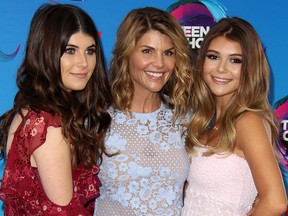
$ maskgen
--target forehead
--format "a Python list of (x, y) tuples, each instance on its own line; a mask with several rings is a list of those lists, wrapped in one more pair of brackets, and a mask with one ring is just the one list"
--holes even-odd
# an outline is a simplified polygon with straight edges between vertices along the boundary
[(160, 32), (156, 30), (149, 30), (136, 42), (136, 46), (149, 45), (149, 44), (155, 46), (162, 45), (169, 46), (173, 45), (172, 41), (169, 36)]
[(80, 32), (77, 32), (71, 35), (71, 37), (69, 39), (68, 43), (79, 44), (87, 45), (88, 44), (95, 44), (95, 39), (91, 36), (87, 34), (82, 31), (78, 31)]
[(242, 53), (242, 51), (241, 44), (237, 41), (232, 40), (227, 38), (228, 37), (222, 36), (218, 36), (211, 40), (211, 41), (208, 47), (208, 50), (212, 49), (215, 50), (230, 53), (228, 52)]

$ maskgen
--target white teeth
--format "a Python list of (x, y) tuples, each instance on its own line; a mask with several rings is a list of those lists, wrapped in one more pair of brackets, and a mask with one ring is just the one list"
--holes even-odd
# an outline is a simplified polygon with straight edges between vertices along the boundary
[(164, 74), (163, 73), (159, 73), (149, 72), (145, 72), (149, 75), (155, 77), (160, 77)]
[(213, 77), (214, 80), (218, 82), (227, 83), (231, 80), (229, 79), (219, 78)]

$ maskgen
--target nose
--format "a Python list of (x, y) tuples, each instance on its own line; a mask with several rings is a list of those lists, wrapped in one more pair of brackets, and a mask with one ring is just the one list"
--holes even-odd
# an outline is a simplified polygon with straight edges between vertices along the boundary
[(164, 63), (163, 55), (161, 54), (157, 54), (155, 57), (154, 62), (153, 60), (153, 65), (159, 68), (163, 67)]
[(220, 73), (224, 73), (227, 72), (227, 65), (226, 64), (227, 62), (223, 60), (221, 60), (220, 62), (219, 60), (218, 66), (218, 70)]
[(79, 54), (77, 57), (77, 66), (80, 67), (87, 67), (87, 58), (84, 52), (83, 54)]

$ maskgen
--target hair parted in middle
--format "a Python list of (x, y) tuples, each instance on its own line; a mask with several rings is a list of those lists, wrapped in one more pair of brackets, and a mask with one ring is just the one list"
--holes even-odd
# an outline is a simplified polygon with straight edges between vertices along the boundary
[[(111, 118), (107, 111), (107, 107), (110, 105), (112, 97), (110, 91), (101, 44), (96, 27), (91, 17), (83, 10), (77, 6), (66, 4), (44, 4), (38, 8), (32, 19), (24, 59), (17, 73), (17, 85), (19, 89), (14, 100), (14, 107), (3, 115), (0, 120), (3, 120), (1, 127), (2, 133), (0, 140), (1, 144), (6, 143), (9, 127), (16, 113), (22, 114), (22, 109), (29, 109), (37, 112), (41, 110), (54, 114), (56, 114), (60, 117), (63, 136), (71, 144), (72, 165), (75, 166), (81, 162), (85, 165), (90, 166), (97, 162), (101, 162), (104, 149), (104, 138), (106, 130), (110, 127)], [(74, 34), (81, 31), (94, 39), (96, 52), (96, 65), (92, 75), (86, 86), (83, 90), (68, 92), (62, 81), (60, 63), (61, 57), (65, 51), (70, 38)]]
[(151, 7), (145, 7), (143, 8), (135, 9), (129, 12), (120, 25), (117, 32), (117, 38), (113, 52), (113, 56), (110, 67), (111, 84), (112, 94), (114, 101), (114, 106), (123, 111), (129, 111), (132, 102), (134, 89), (132, 81), (129, 72), (129, 59), (132, 52), (135, 48), (136, 44), (143, 35), (149, 31), (154, 30), (166, 35), (171, 39), (175, 49), (175, 69), (164, 88), (160, 91), (162, 102), (167, 103), (163, 95), (167, 95), (170, 97), (172, 105), (175, 109), (175, 113), (174, 117), (183, 117), (186, 113), (188, 109), (188, 103), (190, 95), (191, 79), (193, 55), (188, 42), (180, 25), (176, 19), (169, 13), (160, 9)]
[(215, 98), (208, 87), (205, 83), (203, 77), (203, 67), (209, 46), (212, 40), (220, 36), (223, 36), (228, 39), (239, 43), (242, 50), (242, 66), (239, 87), (222, 112), (218, 121), (222, 127), (219, 128), (220, 136), (218, 145), (212, 148), (210, 153), (227, 153), (231, 152), (235, 149), (236, 141), (236, 131), (235, 126), (238, 119), (244, 112), (248, 111), (257, 113), (267, 121), (271, 128), (273, 141), (278, 136), (278, 123), (268, 101), (269, 87), (269, 82), (270, 70), (260, 38), (251, 24), (241, 18), (235, 17), (231, 18), (223, 18), (216, 24), (212, 27), (202, 42), (195, 69), (192, 76), (193, 84), (192, 98), (191, 98), (193, 113), (188, 130), (191, 130), (188, 134), (187, 145), (188, 152), (193, 152), (193, 145), (201, 145), (199, 139), (212, 122), (216, 111), (215, 102)]

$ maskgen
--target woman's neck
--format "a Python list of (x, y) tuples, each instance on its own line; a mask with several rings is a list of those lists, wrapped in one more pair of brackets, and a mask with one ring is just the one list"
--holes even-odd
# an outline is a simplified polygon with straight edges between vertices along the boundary
[(153, 112), (159, 108), (161, 104), (161, 101), (159, 93), (152, 93), (143, 97), (143, 95), (141, 96), (134, 95), (133, 102), (132, 100), (131, 112), (145, 113), (149, 113)]

